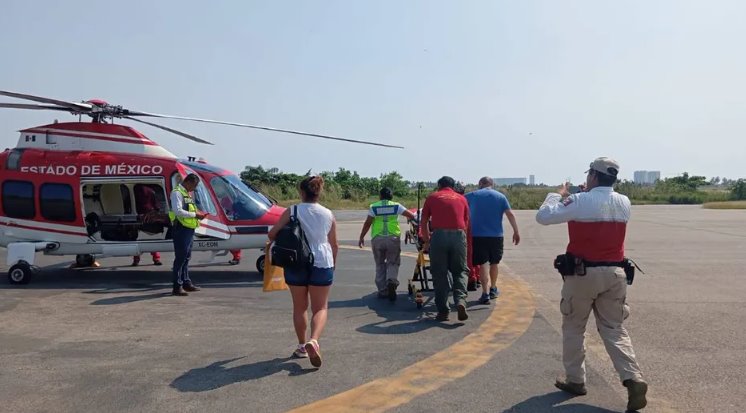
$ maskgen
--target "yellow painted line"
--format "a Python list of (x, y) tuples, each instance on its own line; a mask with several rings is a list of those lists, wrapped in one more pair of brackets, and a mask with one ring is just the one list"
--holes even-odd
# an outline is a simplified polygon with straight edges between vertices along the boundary
[[(408, 403), (417, 397), (434, 391), (466, 375), (485, 364), (498, 352), (508, 347), (527, 330), (532, 321), (535, 310), (534, 298), (529, 286), (524, 282), (512, 277), (502, 277), (500, 300), (496, 304), (488, 318), (473, 332), (460, 341), (433, 355), (401, 370), (393, 375), (375, 380), (322, 400), (291, 410), (292, 413), (321, 412), (329, 413), (346, 412), (383, 412)], [(355, 247), (345, 247), (345, 249), (359, 249)]]

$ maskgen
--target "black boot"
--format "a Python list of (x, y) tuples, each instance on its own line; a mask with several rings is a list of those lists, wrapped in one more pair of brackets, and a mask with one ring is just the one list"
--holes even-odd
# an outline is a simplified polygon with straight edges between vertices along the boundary
[(191, 292), (200, 291), (201, 289), (190, 282), (185, 284), (184, 285), (183, 289), (186, 291)]

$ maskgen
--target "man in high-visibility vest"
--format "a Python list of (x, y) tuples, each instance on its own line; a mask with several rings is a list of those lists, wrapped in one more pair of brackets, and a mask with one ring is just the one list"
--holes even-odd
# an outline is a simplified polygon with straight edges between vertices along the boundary
[(399, 284), (398, 277), (398, 272), (400, 264), (401, 246), (401, 232), (398, 219), (399, 215), (403, 215), (409, 219), (415, 219), (414, 214), (398, 203), (392, 201), (393, 195), (389, 188), (383, 188), (380, 192), (380, 201), (371, 204), (367, 218), (362, 228), (359, 240), (359, 247), (363, 249), (365, 236), (371, 227), (372, 249), (376, 267), (375, 283), (378, 290), (378, 297), (383, 298), (387, 297), (392, 301), (396, 300), (396, 291)]
[(198, 210), (191, 194), (196, 188), (200, 181), (199, 177), (194, 174), (189, 174), (184, 179), (172, 192), (170, 197), (171, 203), (171, 210), (168, 214), (172, 224), (172, 236), (175, 257), (173, 268), (173, 296), (187, 296), (188, 292), (199, 291), (199, 288), (194, 285), (189, 277), (188, 266), (191, 255), (192, 244), (195, 230), (199, 227), (199, 222), (208, 215)]

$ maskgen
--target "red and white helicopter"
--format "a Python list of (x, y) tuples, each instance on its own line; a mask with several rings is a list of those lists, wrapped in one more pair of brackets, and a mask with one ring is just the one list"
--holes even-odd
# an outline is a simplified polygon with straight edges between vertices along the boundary
[[(241, 249), (264, 249), (267, 232), (278, 220), (284, 209), (230, 171), (193, 159), (180, 159), (140, 132), (128, 126), (112, 123), (114, 119), (128, 119), (167, 131), (199, 143), (212, 144), (190, 134), (147, 121), (141, 118), (166, 118), (235, 126), (392, 148), (402, 148), (397, 146), (317, 134), (237, 123), (142, 112), (111, 105), (99, 99), (78, 103), (0, 90), (0, 95), (37, 103), (0, 103), (0, 108), (63, 111), (79, 116), (78, 122), (56, 123), (21, 130), (17, 147), (0, 152), (0, 245), (7, 248), (8, 279), (12, 284), (26, 284), (38, 269), (34, 266), (35, 252), (42, 252), (47, 255), (75, 255), (78, 266), (92, 265), (96, 256), (132, 256), (150, 252), (173, 251), (168, 216), (170, 191), (189, 173), (196, 173), (202, 179), (194, 195), (198, 208), (209, 214), (195, 234), (194, 250), (214, 252)], [(257, 262), (257, 269), (262, 272), (264, 260), (262, 255)], [(93, 122), (80, 122), (80, 115), (90, 116)]]

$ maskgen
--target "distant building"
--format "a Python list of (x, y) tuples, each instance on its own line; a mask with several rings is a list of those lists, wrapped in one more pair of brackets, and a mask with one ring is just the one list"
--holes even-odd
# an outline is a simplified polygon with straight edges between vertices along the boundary
[(526, 185), (527, 179), (524, 177), (520, 178), (493, 178), (494, 184), (497, 186), (506, 186), (519, 184)]
[(534, 186), (535, 184), (535, 176), (533, 175), (529, 175), (529, 185)]
[(660, 180), (660, 171), (646, 171), (634, 171), (634, 177), (633, 181), (638, 184), (646, 185), (650, 185), (655, 184), (656, 181)]

